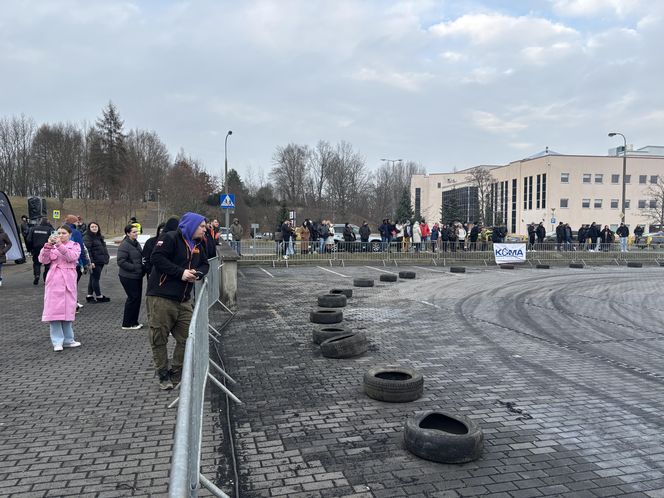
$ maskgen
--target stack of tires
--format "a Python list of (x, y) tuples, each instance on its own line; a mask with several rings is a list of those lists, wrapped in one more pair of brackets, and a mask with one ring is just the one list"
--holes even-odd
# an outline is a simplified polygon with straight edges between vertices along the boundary
[(347, 305), (347, 299), (352, 297), (352, 289), (332, 289), (330, 293), (321, 295), (317, 299), (319, 308), (310, 312), (310, 322), (323, 326), (314, 328), (313, 333), (313, 342), (320, 345), (323, 356), (330, 358), (348, 358), (358, 356), (366, 352), (368, 348), (366, 337), (363, 333), (357, 333), (339, 324), (343, 321), (343, 313), (341, 309)]

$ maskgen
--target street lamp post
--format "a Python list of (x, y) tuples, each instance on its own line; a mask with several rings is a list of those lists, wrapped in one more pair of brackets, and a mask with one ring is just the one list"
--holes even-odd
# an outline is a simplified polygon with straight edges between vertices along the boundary
[(626, 140), (625, 136), (621, 133), (615, 132), (608, 133), (609, 138), (618, 135), (622, 137), (624, 142), (623, 155), (623, 160), (622, 183), (622, 204), (621, 221), (624, 225), (625, 221), (626, 203), (626, 151), (627, 153), (626, 144)]
[(402, 162), (402, 159), (391, 159), (381, 158), (380, 160), (389, 164), (391, 163), (393, 165), (398, 162)]
[[(224, 154), (225, 158), (224, 163), (224, 169), (225, 173), (224, 178), (224, 194), (228, 195), (228, 174), (227, 151), (227, 141), (229, 136), (232, 135), (232, 131), (230, 129), (225, 137)], [(225, 208), (225, 225), (228, 232), (230, 227), (229, 222), (229, 208)], [(227, 232), (227, 238), (229, 233)]]

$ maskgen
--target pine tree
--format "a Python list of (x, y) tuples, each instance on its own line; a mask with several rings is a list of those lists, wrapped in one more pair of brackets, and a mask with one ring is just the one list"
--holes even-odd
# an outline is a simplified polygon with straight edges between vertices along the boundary
[(114, 104), (110, 100), (107, 107), (102, 110), (102, 117), (98, 119), (95, 126), (96, 130), (96, 142), (92, 149), (93, 155), (92, 159), (95, 176), (101, 183), (108, 196), (113, 200), (117, 199), (128, 182), (127, 173), (127, 156), (125, 144), (125, 135), (123, 131), (123, 123)]
[(283, 222), (289, 218), (289, 213), (288, 211), (285, 203), (280, 204), (280, 211), (279, 209), (276, 222), (276, 226), (280, 227)]
[(402, 222), (409, 221), (413, 222), (414, 215), (414, 211), (411, 202), (409, 189), (406, 187), (403, 191), (396, 214), (396, 221)]

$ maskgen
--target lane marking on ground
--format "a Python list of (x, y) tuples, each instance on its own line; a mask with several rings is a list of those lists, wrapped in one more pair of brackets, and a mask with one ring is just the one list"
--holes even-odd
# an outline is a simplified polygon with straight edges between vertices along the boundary
[(365, 267), (370, 269), (375, 270), (386, 273), (396, 275), (398, 275), (398, 273), (386, 270), (376, 267), (365, 265)]
[(245, 274), (242, 271), (238, 269), (238, 273), (242, 278), (246, 278)]
[(271, 277), (274, 278), (274, 275), (273, 275), (269, 272), (263, 268), (262, 267), (258, 267), (258, 268)]
[(442, 309), (441, 307), (432, 303), (425, 301), (422, 300), (418, 302), (420, 302), (426, 305), (431, 306), (438, 309)]
[(345, 278), (350, 278), (350, 276), (344, 275), (340, 273), (336, 272), (320, 266), (318, 266), (316, 267), (323, 270), (334, 274)]

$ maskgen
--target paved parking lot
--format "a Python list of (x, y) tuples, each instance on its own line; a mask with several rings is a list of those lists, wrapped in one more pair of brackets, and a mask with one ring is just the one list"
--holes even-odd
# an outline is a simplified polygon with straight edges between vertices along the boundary
[[(294, 268), (240, 267), (240, 312), (225, 332), (221, 350), (226, 367), (239, 383), (232, 389), (246, 404), (232, 407), (231, 413), (243, 496), (355, 496), (359, 497), (492, 496), (625, 496), (664, 497), (664, 364), (664, 268), (629, 269), (624, 267), (530, 269), (469, 269), (467, 274), (452, 274), (442, 267), (332, 267)], [(454, 411), (476, 419), (486, 434), (483, 457), (464, 465), (449, 465), (420, 460), (402, 446), (404, 421), (410, 414), (427, 409)], [(325, 358), (312, 342), (308, 311), (315, 307), (316, 296), (334, 287), (352, 287), (352, 277), (375, 277), (375, 288), (356, 288), (344, 311), (344, 325), (366, 333), (370, 342), (369, 351), (359, 358), (339, 360)], [(369, 399), (362, 391), (362, 375), (369, 367), (384, 363), (400, 363), (419, 369), (425, 377), (424, 396), (415, 402), (394, 405)], [(415, 269), (418, 278), (394, 283), (377, 282), (380, 273)], [(213, 409), (225, 421), (225, 405), (216, 400)], [(219, 479), (228, 482), (228, 467), (220, 467)], [(224, 449), (225, 462), (230, 461), (228, 447)]]

